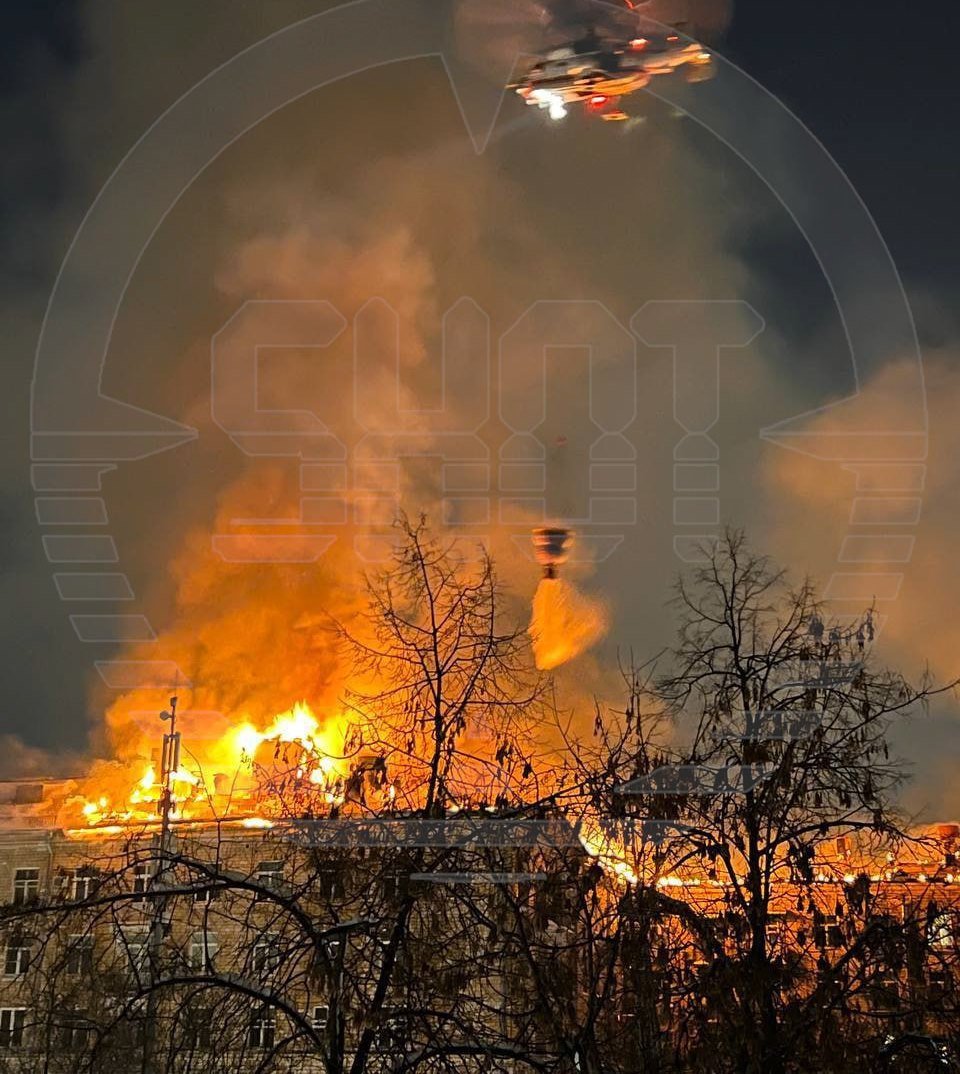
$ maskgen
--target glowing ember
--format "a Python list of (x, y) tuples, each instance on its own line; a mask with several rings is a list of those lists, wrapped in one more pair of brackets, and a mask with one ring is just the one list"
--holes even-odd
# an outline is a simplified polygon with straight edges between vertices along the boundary
[(570, 583), (563, 579), (545, 577), (538, 586), (533, 603), (533, 617), (529, 628), (537, 667), (543, 671), (556, 668), (584, 652), (603, 636), (607, 627), (606, 610), (602, 603), (585, 597)]

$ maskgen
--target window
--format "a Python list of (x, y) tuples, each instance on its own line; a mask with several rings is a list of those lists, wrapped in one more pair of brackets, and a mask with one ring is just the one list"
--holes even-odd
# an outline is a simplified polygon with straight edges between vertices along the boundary
[(219, 948), (217, 939), (213, 932), (205, 931), (195, 933), (191, 939), (189, 955), (189, 962), (192, 969), (199, 971), (213, 970), (213, 962)]
[(152, 874), (151, 864), (148, 862), (140, 862), (134, 865), (133, 873), (132, 890), (134, 894), (146, 894), (149, 890)]
[(402, 1047), (404, 1043), (402, 1025), (402, 1019), (398, 1012), (390, 1008), (384, 1008), (380, 1024), (377, 1028), (374, 1040), (374, 1049), (380, 1052), (393, 1051)]
[(26, 1008), (0, 1008), (0, 1048), (19, 1048), (23, 1043)]
[(36, 901), (39, 895), (39, 868), (21, 868), (15, 870), (14, 878), (13, 897), (13, 905), (25, 905)]
[(91, 973), (93, 969), (93, 937), (88, 935), (73, 935), (69, 937), (64, 966), (65, 973), (72, 976), (77, 976)]
[(85, 1022), (77, 1018), (76, 1020), (66, 1021), (60, 1025), (58, 1032), (61, 1046), (64, 1051), (75, 1052), (84, 1050), (91, 1037), (91, 1029)]
[(13, 939), (8, 942), (5, 953), (4, 970), (4, 977), (16, 977), (25, 974), (29, 966), (30, 958), (30, 947), (26, 940), (20, 939)]
[(929, 972), (927, 998), (930, 1003), (939, 1005), (945, 1003), (952, 994), (952, 974), (946, 970), (939, 969)]
[(127, 960), (127, 967), (130, 972), (138, 976), (143, 972), (147, 965), (149, 953), (149, 930), (142, 928), (122, 929), (118, 937), (118, 943)]
[(837, 949), (843, 947), (844, 943), (843, 930), (835, 915), (824, 915), (820, 923), (814, 924), (814, 941), (819, 947), (827, 949)]
[(325, 1005), (318, 1005), (313, 1007), (312, 1016), (312, 1023), (314, 1030), (321, 1031), (326, 1029), (329, 1023), (329, 1006)]
[(949, 950), (955, 946), (955, 941), (952, 918), (950, 912), (942, 912), (933, 917), (928, 926), (928, 942), (935, 950)]
[(125, 1014), (120, 1020), (114, 1024), (117, 1043), (127, 1048), (141, 1049), (147, 1041), (147, 1030), (149, 1019), (149, 1003), (146, 997), (133, 998), (124, 1003), (122, 999), (111, 1003), (110, 1009), (116, 1012), (121, 1005), (125, 1008)]
[(323, 978), (328, 980), (332, 977), (342, 972), (343, 942), (339, 939), (324, 939), (322, 943), (322, 950), (317, 950), (313, 959), (313, 972)]
[(210, 1011), (202, 1009), (188, 1011), (185, 1016), (184, 1042), (187, 1049), (195, 1051), (209, 1051), (212, 1046), (212, 1021)]
[(74, 901), (81, 901), (91, 898), (96, 892), (98, 885), (98, 877), (96, 868), (83, 866), (72, 871), (69, 878), (69, 885), (70, 899)]
[(255, 873), (255, 881), (263, 887), (273, 891), (278, 891), (281, 887), (283, 879), (283, 861), (260, 861), (257, 866)]
[(467, 965), (454, 965), (441, 970), (438, 976), (438, 982), (443, 993), (450, 996), (462, 994), (467, 987), (470, 980)]
[(386, 873), (383, 879), (384, 895), (387, 900), (397, 900), (403, 893), (406, 879), (402, 873), (394, 871)]
[(341, 899), (344, 895), (343, 869), (333, 862), (324, 862), (318, 870), (318, 884), (321, 897), (331, 900)]
[(265, 935), (256, 943), (253, 949), (253, 966), (254, 972), (260, 975), (266, 975), (278, 966), (280, 959), (280, 950), (275, 936)]
[(214, 888), (204, 888), (193, 892), (193, 902), (198, 903), (206, 904), (212, 902), (219, 897), (220, 891)]
[(265, 1050), (273, 1048), (275, 1042), (276, 1028), (276, 1020), (274, 1012), (268, 1008), (261, 1008), (259, 1012), (255, 1014), (250, 1024), (249, 1037), (250, 1048)]
[(879, 970), (869, 982), (869, 998), (872, 1008), (878, 1012), (893, 1012), (899, 1009), (900, 1003), (900, 981), (896, 974), (887, 970)]

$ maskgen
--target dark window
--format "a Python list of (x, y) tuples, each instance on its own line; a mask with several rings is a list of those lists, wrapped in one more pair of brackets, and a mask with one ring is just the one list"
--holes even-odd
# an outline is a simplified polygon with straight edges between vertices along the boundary
[(253, 949), (253, 968), (255, 973), (262, 976), (271, 973), (280, 963), (280, 951), (276, 936), (264, 935), (255, 945)]
[(317, 876), (320, 896), (329, 900), (340, 899), (344, 894), (343, 871), (335, 863), (324, 863), (319, 867)]
[(97, 891), (99, 879), (96, 869), (87, 866), (73, 870), (70, 876), (70, 899), (76, 901), (80, 901), (91, 898)]
[(136, 863), (133, 870), (132, 891), (136, 894), (145, 894), (149, 890), (152, 873), (151, 864), (146, 862)]
[(265, 891), (279, 892), (282, 888), (284, 870), (282, 861), (262, 861), (257, 864), (254, 876), (255, 881), (264, 891), (259, 892), (254, 896), (261, 899), (266, 897)]
[(404, 1041), (402, 1018), (397, 1011), (385, 1008), (381, 1015), (381, 1019), (374, 1038), (374, 1050), (381, 1052), (394, 1051), (403, 1047)]
[(950, 999), (953, 990), (950, 972), (945, 970), (934, 970), (929, 973), (928, 986), (928, 1001), (935, 1005), (944, 1003)]
[(39, 895), (39, 868), (21, 868), (16, 870), (14, 875), (13, 898), (14, 905), (24, 905), (36, 901)]
[(84, 1050), (91, 1038), (91, 1028), (86, 1024), (80, 1021), (64, 1022), (59, 1028), (58, 1034), (61, 1046), (66, 1051), (75, 1052)]
[(0, 1008), (0, 1048), (17, 1048), (23, 1045), (26, 1008)]
[(67, 974), (73, 976), (91, 973), (93, 968), (93, 937), (86, 935), (74, 935), (69, 937), (68, 947), (65, 953), (65, 960), (64, 969)]
[(405, 879), (403, 873), (392, 871), (386, 874), (383, 879), (384, 893), (385, 898), (389, 900), (396, 900), (402, 895), (405, 885)]
[(209, 1011), (201, 1009), (189, 1012), (185, 1020), (184, 1041), (187, 1048), (194, 1051), (209, 1051), (212, 1046), (212, 1019)]
[(313, 1028), (318, 1031), (326, 1029), (329, 1023), (329, 1006), (325, 1005), (318, 1005), (313, 1007), (312, 1018)]
[(844, 943), (843, 931), (835, 915), (827, 915), (823, 917), (822, 922), (814, 926), (814, 941), (819, 947), (827, 949), (837, 949), (843, 947)]
[(214, 960), (219, 949), (219, 945), (215, 934), (209, 931), (203, 931), (194, 934), (191, 939), (189, 955), (190, 968), (199, 971), (207, 971), (213, 969)]
[(16, 939), (8, 942), (5, 953), (4, 972), (5, 977), (17, 977), (26, 973), (30, 962), (30, 947), (27, 941)]
[(284, 870), (282, 861), (260, 861), (257, 866), (255, 877), (256, 881), (264, 887), (274, 890), (278, 890), (282, 883)]
[(276, 1020), (274, 1012), (268, 1008), (262, 1008), (253, 1018), (250, 1024), (249, 1035), (249, 1043), (251, 1048), (262, 1050), (268, 1050), (274, 1047), (276, 1032)]
[(127, 969), (137, 977), (144, 971), (148, 963), (150, 938), (148, 929), (140, 928), (121, 930), (118, 940), (119, 944), (127, 959)]
[(130, 1008), (128, 1015), (116, 1024), (116, 1031), (118, 1040), (128, 1047), (135, 1048), (142, 1048), (146, 1040), (146, 1028), (147, 1024), (144, 1007), (138, 1004)]
[(885, 971), (880, 971), (871, 979), (869, 989), (871, 1005), (876, 1012), (890, 1012), (898, 1010), (900, 1006), (900, 981), (895, 974)]

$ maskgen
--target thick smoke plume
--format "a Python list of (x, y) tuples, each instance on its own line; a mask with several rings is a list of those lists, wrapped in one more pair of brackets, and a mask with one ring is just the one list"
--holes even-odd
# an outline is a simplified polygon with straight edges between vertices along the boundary
[[(503, 329), (532, 299), (577, 297), (594, 286), (575, 258), (557, 258), (557, 217), (543, 219), (522, 167), (503, 170), (513, 156), (476, 158), (461, 132), (410, 150), (402, 143), (425, 127), (448, 131), (459, 124), (441, 71), (404, 76), (405, 103), (374, 109), (380, 89), (350, 85), (332, 102), (326, 97), (307, 113), (281, 116), (238, 146), (225, 175), (209, 179), (223, 211), (216, 223), (215, 294), (210, 298), (227, 317), (249, 299), (330, 300), (349, 322), (372, 297), (383, 298), (399, 316), (403, 375), (398, 383), (391, 326), (371, 345), (383, 360), (364, 375), (363, 418), (374, 425), (383, 412), (427, 410), (437, 397), (438, 325), (442, 311), (462, 293), (475, 296)], [(174, 548), (165, 572), (174, 589), (159, 642), (123, 652), (128, 660), (172, 660), (190, 685), (182, 690), (184, 739), (216, 738), (226, 721), (249, 720), (260, 728), (304, 698), (319, 710), (336, 711), (347, 677), (321, 624), (326, 616), (348, 621), (356, 611), (363, 566), (349, 550), (350, 533), (314, 565), (257, 565), (223, 560), (211, 545), (213, 535), (236, 530), (236, 518), (288, 518), (294, 532), (300, 497), (295, 466), (250, 459), (224, 467), (233, 450), (209, 425), (209, 397), (201, 390), (179, 416), (201, 428), (200, 456), (184, 474), (180, 516), (187, 531), (168, 533)], [(261, 369), (261, 406), (297, 404), (344, 419), (348, 441), (363, 433), (352, 421), (354, 390), (349, 334), (318, 368), (316, 353), (271, 356)], [(593, 18), (626, 28), (636, 16), (611, 4), (481, 4), (461, 4), (461, 23), (484, 31), (467, 43), (481, 51), (503, 39), (524, 50)], [(612, 619), (602, 602), (589, 600), (565, 581), (536, 591), (532, 628), (536, 658), (544, 669), (569, 661), (599, 640)], [(156, 713), (165, 690), (134, 690), (108, 703), (104, 752), (136, 762), (151, 758), (157, 739)], [(665, 205), (654, 226), (670, 227), (679, 255), (660, 258), (648, 281), (633, 262), (620, 276), (638, 296), (671, 281), (682, 291), (696, 285), (687, 261), (704, 271), (702, 228), (689, 227), (690, 205)], [(648, 137), (642, 175), (652, 194), (672, 184), (662, 178), (685, 166), (676, 128)], [(512, 533), (493, 524), (484, 535), (517, 599), (518, 617), (533, 580), (533, 566), (516, 556)], [(399, 503), (409, 511), (442, 518), (435, 478), (414, 462), (400, 468)], [(580, 184), (550, 168), (555, 192), (569, 187), (570, 205), (548, 210), (588, 231)], [(323, 129), (342, 107), (337, 152), (304, 143), (304, 130)], [(187, 383), (198, 358), (191, 342), (173, 375), (166, 357), (156, 379)], [(636, 181), (618, 164), (609, 170), (610, 197), (639, 195)], [(547, 147), (530, 131), (522, 152), (537, 175)], [(385, 522), (366, 516), (363, 495), (347, 493), (354, 521), (359, 529)], [(563, 403), (585, 399), (586, 372), (568, 377)], [(194, 240), (189, 217), (178, 230), (175, 258)], [(649, 4), (649, 16), (668, 20), (677, 15)], [(609, 250), (603, 249), (603, 271), (609, 271)]]
[[(750, 298), (754, 275), (730, 247), (765, 235), (761, 190), (739, 178), (738, 162), (707, 153), (689, 126), (641, 95), (636, 105), (647, 121), (627, 133), (576, 121), (563, 130), (544, 126), (505, 99), (501, 121), (511, 129), (478, 158), (469, 143), (442, 69), (425, 63), (357, 78), (291, 106), (242, 139), (186, 193), (147, 251), (125, 303), (103, 381), (110, 392), (196, 425), (202, 436), (191, 448), (112, 475), (105, 492), (117, 524), (123, 568), (137, 585), (137, 605), (159, 629), (158, 643), (122, 649), (121, 659), (174, 659), (191, 685), (181, 690), (185, 742), (213, 734), (229, 720), (248, 718), (260, 727), (301, 699), (336, 714), (345, 674), (322, 626), (325, 612), (348, 619), (355, 613), (362, 566), (342, 543), (312, 566), (227, 563), (213, 552), (211, 536), (236, 529), (234, 518), (295, 518), (300, 504), (295, 461), (248, 460), (210, 421), (209, 339), (246, 300), (267, 298), (332, 301), (349, 322), (368, 299), (382, 296), (402, 317), (402, 405), (436, 403), (439, 317), (459, 297), (470, 294), (490, 314), (494, 341), (534, 301), (591, 297), (603, 301), (624, 325), (647, 299)], [(56, 122), (69, 175), (90, 179), (69, 214), (72, 229), (128, 146), (192, 82), (269, 31), (316, 12), (316, 3), (237, 4), (214, 0), (189, 13), (168, 6), (153, 19), (147, 35), (137, 6), (95, 1), (87, 9), (88, 61), (63, 89)], [(770, 328), (754, 350), (723, 363), (722, 520), (745, 525), (754, 543), (800, 574), (830, 575), (848, 518), (854, 475), (759, 444), (759, 427), (796, 412), (797, 368), (810, 366), (802, 345), (787, 337), (780, 356), (770, 338), (791, 323), (760, 303)], [(674, 558), (672, 376), (669, 354), (640, 352), (637, 423), (624, 434), (638, 447), (639, 520), (618, 554), (596, 567), (590, 589), (610, 595), (604, 612), (611, 642), (654, 653), (670, 638), (665, 604)], [(951, 355), (929, 367), (933, 434), (923, 522), (902, 597), (881, 637), (892, 659), (931, 660), (942, 677), (956, 673), (955, 508), (958, 388)], [(43, 562), (22, 593), (15, 571), (5, 580), (12, 627), (6, 646), (29, 671), (17, 729), (55, 744), (84, 725), (76, 701), (90, 676), (91, 657), (63, 621), (61, 674), (49, 675), (50, 638), (36, 624), (65, 618)], [(583, 4), (463, 0), (460, 41), (490, 58), (489, 71), (563, 27), (576, 32)], [(262, 365), (264, 401), (353, 414), (350, 334), (336, 353), (269, 354)], [(167, 704), (165, 688), (115, 695), (93, 692), (94, 748), (102, 756), (149, 760), (162, 728), (154, 714)], [(516, 553), (512, 535), (493, 524), (483, 532), (516, 599), (512, 613), (525, 620), (536, 567)], [(956, 729), (951, 711), (920, 764), (940, 793), (941, 815), (955, 805), (955, 772), (940, 772)], [(439, 519), (437, 479), (415, 459), (400, 473), (402, 506)], [(565, 642), (604, 617), (554, 585), (536, 596), (556, 621), (574, 620)], [(620, 685), (602, 672), (610, 657), (602, 640), (565, 670), (589, 691), (612, 698)], [(729, 17), (729, 4), (676, 0), (690, 35), (707, 40)], [(396, 385), (391, 336), (374, 342), (384, 361), (372, 374), (368, 407)], [(589, 397), (589, 377), (570, 364), (551, 383), (570, 410)], [(69, 236), (66, 228), (49, 242), (50, 271), (19, 273), (24, 280), (52, 277)], [(543, 439), (575, 437), (549, 401)], [(898, 373), (894, 362), (882, 383), (863, 386), (895, 405)], [(40, 550), (30, 501), (16, 543)], [(539, 660), (557, 648), (533, 609)], [(673, 22), (667, 1), (640, 5), (640, 15)], [(823, 382), (801, 386), (818, 402), (842, 389)], [(19, 756), (28, 772), (54, 769), (30, 749)], [(19, 250), (37, 250), (36, 235), (16, 234)], [(20, 462), (10, 484), (25, 484)], [(70, 683), (51, 703), (57, 681)]]

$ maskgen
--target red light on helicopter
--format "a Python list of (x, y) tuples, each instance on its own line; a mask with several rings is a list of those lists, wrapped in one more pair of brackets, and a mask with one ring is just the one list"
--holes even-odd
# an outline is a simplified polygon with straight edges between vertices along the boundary
[(609, 98), (604, 95), (598, 94), (592, 96), (588, 99), (587, 106), (590, 111), (600, 111), (609, 103)]

